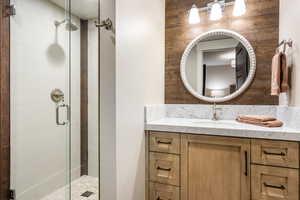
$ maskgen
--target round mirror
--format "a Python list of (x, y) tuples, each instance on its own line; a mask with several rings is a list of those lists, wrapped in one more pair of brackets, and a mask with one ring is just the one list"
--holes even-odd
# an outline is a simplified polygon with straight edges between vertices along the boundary
[(210, 102), (223, 102), (228, 101), (238, 96), (246, 90), (249, 86), (254, 78), (256, 67), (256, 60), (254, 50), (250, 43), (241, 35), (235, 32), (227, 30), (214, 30), (200, 35), (188, 45), (182, 57), (181, 64), (181, 77), (186, 88), (196, 97), (202, 100)]

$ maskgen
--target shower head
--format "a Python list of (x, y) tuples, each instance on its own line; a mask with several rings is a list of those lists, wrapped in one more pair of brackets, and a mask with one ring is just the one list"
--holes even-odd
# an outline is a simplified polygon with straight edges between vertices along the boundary
[(61, 24), (66, 23), (66, 30), (70, 31), (74, 31), (78, 30), (78, 27), (74, 24), (68, 19), (64, 19), (63, 21), (59, 22), (60, 21), (55, 21), (54, 23), (56, 27), (60, 26)]
[(66, 24), (66, 29), (70, 31), (77, 31), (78, 29), (78, 27), (74, 24), (70, 22)]

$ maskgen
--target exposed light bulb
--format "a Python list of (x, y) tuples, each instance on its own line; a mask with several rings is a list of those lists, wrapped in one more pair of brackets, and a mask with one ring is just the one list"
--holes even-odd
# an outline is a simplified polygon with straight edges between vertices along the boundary
[(216, 1), (212, 4), (210, 16), (210, 20), (214, 20), (213, 21), (221, 19), (223, 16), (221, 4), (217, 1)]
[(245, 14), (246, 12), (246, 7), (245, 0), (235, 0), (235, 2), (233, 12), (233, 16), (240, 16)]
[(199, 11), (196, 5), (194, 4), (191, 9), (189, 13), (189, 24), (195, 24), (200, 23), (200, 18)]

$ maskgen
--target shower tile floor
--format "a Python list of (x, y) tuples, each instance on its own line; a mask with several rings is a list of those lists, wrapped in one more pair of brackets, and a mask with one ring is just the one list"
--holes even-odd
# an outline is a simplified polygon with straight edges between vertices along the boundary
[[(72, 198), (70, 199), (75, 200), (98, 200), (99, 196), (98, 189), (98, 178), (89, 176), (82, 176), (78, 179), (74, 180), (71, 184), (71, 188), (72, 192), (71, 191)], [(70, 187), (66, 186), (55, 191), (49, 195), (41, 199), (42, 200), (67, 200), (66, 195)], [(93, 192), (93, 194), (88, 197), (80, 196), (87, 191)]]

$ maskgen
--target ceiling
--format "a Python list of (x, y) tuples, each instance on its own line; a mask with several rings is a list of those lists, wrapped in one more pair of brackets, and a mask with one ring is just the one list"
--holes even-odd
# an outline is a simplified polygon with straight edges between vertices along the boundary
[[(98, 14), (98, 0), (71, 0), (71, 9), (72, 14), (77, 16), (82, 19), (93, 19), (97, 18)], [(60, 7), (65, 8), (66, 0), (49, 0)]]
[(235, 61), (236, 55), (236, 53), (235, 48), (229, 48), (227, 49), (220, 50), (214, 51), (204, 52), (204, 63), (208, 66), (230, 66), (232, 65), (232, 61)]

